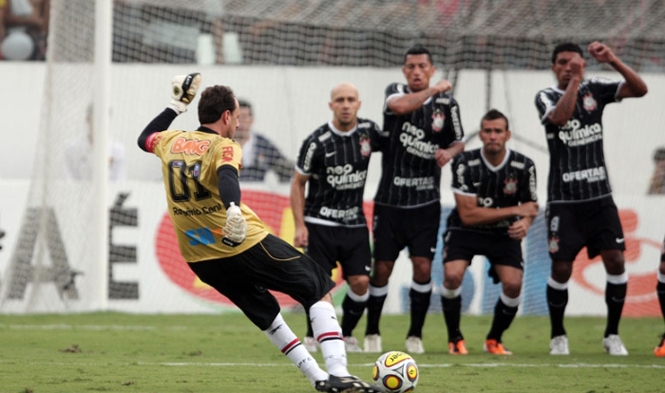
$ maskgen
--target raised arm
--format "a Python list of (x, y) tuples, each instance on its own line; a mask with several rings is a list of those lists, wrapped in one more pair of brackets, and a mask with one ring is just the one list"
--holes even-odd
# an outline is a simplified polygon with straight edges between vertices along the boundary
[(173, 120), (181, 113), (186, 112), (187, 106), (194, 98), (202, 80), (200, 73), (192, 73), (188, 75), (179, 75), (174, 77), (171, 82), (172, 86), (171, 102), (167, 108), (166, 108), (145, 127), (139, 136), (137, 143), (140, 148), (147, 152), (152, 152), (153, 148), (152, 143), (156, 134), (157, 133), (168, 129)]
[(617, 98), (641, 97), (647, 94), (648, 90), (647, 86), (643, 79), (630, 67), (621, 61), (619, 57), (615, 55), (611, 49), (606, 45), (596, 41), (588, 46), (589, 53), (600, 63), (608, 63), (623, 76), (625, 80), (620, 89)]

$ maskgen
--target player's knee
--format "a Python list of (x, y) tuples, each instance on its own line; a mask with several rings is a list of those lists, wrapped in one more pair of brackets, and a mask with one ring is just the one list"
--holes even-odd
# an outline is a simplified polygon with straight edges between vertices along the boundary
[(572, 272), (572, 262), (553, 262), (551, 270), (551, 277), (556, 281), (560, 283), (566, 283), (570, 279)]
[(617, 275), (625, 273), (625, 262), (623, 254), (620, 250), (610, 250), (612, 251), (604, 252), (601, 254), (606, 270), (608, 274)]
[(511, 298), (516, 298), (520, 296), (521, 290), (521, 280), (509, 280), (502, 281), (502, 287), (503, 293), (507, 296)]
[(348, 279), (348, 283), (351, 291), (358, 295), (363, 295), (367, 293), (369, 286), (369, 276), (363, 275), (359, 275), (357, 276), (350, 276)]
[(460, 287), (462, 283), (463, 277), (463, 273), (461, 274), (457, 274), (451, 273), (453, 274), (446, 273), (444, 276), (444, 287), (450, 289), (456, 289)]
[(375, 261), (374, 263), (372, 277), (369, 281), (375, 286), (381, 286), (386, 285), (391, 274), (394, 266), (394, 262), (388, 261)]

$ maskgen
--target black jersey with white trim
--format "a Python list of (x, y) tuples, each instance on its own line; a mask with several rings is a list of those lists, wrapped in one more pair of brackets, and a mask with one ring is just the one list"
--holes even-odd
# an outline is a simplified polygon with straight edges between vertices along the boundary
[[(463, 152), (455, 158), (451, 167), (453, 178), (451, 187), (454, 193), (476, 197), (478, 206), (489, 208), (503, 208), (513, 206), (532, 201), (537, 203), (537, 184), (535, 164), (531, 159), (520, 153), (507, 149), (507, 153), (502, 163), (495, 167), (484, 158), (480, 149)], [(467, 226), (462, 223), (458, 210), (454, 207), (449, 216), (447, 222), (447, 228), (506, 234), (508, 227), (518, 220), (517, 216), (489, 224)]]
[(329, 225), (340, 225), (350, 227), (366, 226), (366, 220), (363, 210), (363, 196), (371, 152), (378, 150), (379, 128), (373, 121), (359, 118), (355, 128), (347, 132), (342, 132), (336, 129), (331, 122), (324, 124), (308, 136), (302, 144), (296, 163), (296, 169), (299, 173), (310, 176), (304, 210), (305, 221)]
[(441, 171), (436, 162), (435, 153), (438, 148), (447, 148), (454, 143), (463, 140), (464, 135), (459, 112), (459, 106), (453, 97), (444, 93), (439, 93), (427, 99), (421, 107), (410, 113), (403, 115), (397, 115), (391, 112), (386, 103), (393, 96), (398, 96), (410, 93), (406, 84), (392, 83), (385, 89), (384, 120), (383, 129), (385, 138), (382, 142), (382, 175), (375, 199), (375, 203), (401, 207), (412, 207), (426, 204), (440, 200), (440, 183)]
[(616, 97), (623, 82), (597, 77), (581, 82), (578, 91), (577, 101), (573, 115), (564, 126), (557, 126), (548, 122), (547, 117), (554, 108), (564, 92), (556, 87), (551, 87), (538, 92), (535, 101), (541, 121), (544, 126), (550, 155), (550, 169), (548, 181), (548, 201), (580, 201), (598, 198), (610, 194), (611, 189), (604, 157), (602, 115), (606, 104), (621, 101)]

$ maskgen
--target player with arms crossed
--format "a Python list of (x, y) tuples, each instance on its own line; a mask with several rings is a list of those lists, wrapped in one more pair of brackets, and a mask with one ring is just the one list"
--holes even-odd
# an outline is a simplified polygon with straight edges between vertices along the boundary
[(406, 341), (406, 352), (417, 354), (423, 353), (422, 330), (429, 306), (432, 289), (431, 274), (431, 265), (436, 246), (440, 221), (440, 184), (441, 168), (464, 149), (463, 132), (458, 105), (454, 98), (444, 93), (453, 87), (448, 81), (442, 80), (430, 87), (430, 80), (435, 72), (431, 54), (424, 46), (417, 45), (407, 50), (404, 56), (403, 74), (408, 84), (392, 83), (385, 89), (384, 121), (383, 130), (387, 135), (382, 142), (382, 175), (375, 199), (373, 228), (374, 250), (374, 264), (371, 278), (365, 344), (365, 352), (382, 352), (379, 322), (384, 303), (388, 293), (388, 281), (401, 250), (408, 247), (413, 268), (413, 276), (409, 294), (411, 322)]
[[(309, 258), (281, 239), (269, 233), (265, 225), (249, 207), (242, 203), (238, 177), (242, 159), (242, 151), (238, 143), (232, 140), (239, 120), (239, 104), (231, 89), (220, 85), (211, 86), (203, 91), (198, 106), (199, 128), (193, 131), (167, 130), (174, 118), (186, 110), (201, 82), (200, 74), (176, 76), (173, 81), (173, 97), (171, 105), (150, 122), (139, 136), (138, 142), (140, 149), (160, 157), (168, 207), (183, 258), (198, 277), (233, 302), (308, 379), (316, 390), (327, 392), (375, 392), (379, 390), (349, 374), (345, 349), (330, 293), (335, 284), (325, 271)], [(287, 294), (302, 304), (312, 317), (314, 330), (318, 337), (325, 337), (321, 344), (328, 373), (322, 370), (282, 318), (278, 301), (268, 290), (274, 290)]]
[[(361, 348), (352, 333), (363, 314), (369, 297), (368, 289), (371, 260), (369, 233), (363, 209), (363, 196), (369, 161), (372, 150), (378, 150), (379, 126), (370, 120), (358, 118), (357, 113), (361, 105), (356, 87), (348, 83), (342, 83), (332, 88), (329, 106), (333, 113), (333, 119), (316, 130), (305, 139), (299, 153), (291, 188), (290, 200), (296, 228), (294, 246), (305, 247), (307, 254), (331, 274), (340, 261), (343, 275), (349, 286), (342, 304), (343, 316), (341, 326), (347, 352), (360, 352)], [(309, 318), (305, 344), (310, 352), (315, 350), (320, 338), (314, 338)], [(305, 198), (305, 188), (308, 182), (309, 188)]]
[(618, 58), (607, 45), (597, 42), (589, 44), (588, 51), (597, 62), (609, 64), (623, 76), (624, 81), (615, 81), (596, 77), (584, 80), (585, 61), (581, 47), (572, 43), (559, 44), (553, 51), (552, 68), (557, 80), (557, 85), (538, 92), (535, 102), (541, 121), (544, 126), (550, 154), (550, 170), (548, 182), (547, 220), (549, 253), (552, 260), (551, 274), (547, 282), (547, 296), (551, 325), (550, 354), (555, 355), (569, 355), (568, 341), (563, 323), (565, 310), (568, 300), (568, 282), (571, 276), (573, 262), (581, 249), (586, 246), (589, 259), (601, 255), (607, 275), (606, 293), (605, 298), (608, 310), (606, 327), (602, 343), (609, 355), (628, 355), (627, 351), (617, 333), (626, 294), (628, 278), (624, 265), (624, 237), (616, 206), (611, 195), (611, 189), (604, 158), (602, 114), (606, 105), (630, 97), (641, 97), (647, 93), (647, 86), (638, 74)]
[(521, 244), (538, 212), (536, 182), (536, 169), (532, 160), (517, 152), (507, 149), (505, 145), (511, 135), (507, 117), (493, 108), (482, 117), (479, 136), (483, 144), (482, 148), (464, 152), (455, 158), (451, 167), (453, 176), (452, 184), (456, 205), (449, 215), (444, 240), (444, 279), (441, 301), (448, 332), (450, 354), (468, 354), (460, 328), (461, 310), (461, 286), (464, 274), (475, 255), (485, 255), (491, 264), (489, 273), (495, 283), (502, 282), (502, 291), (495, 307), (492, 325), (484, 345), (484, 351), (497, 355), (512, 355), (502, 344), (502, 334), (511, 324), (518, 310), (523, 276), (523, 262)]

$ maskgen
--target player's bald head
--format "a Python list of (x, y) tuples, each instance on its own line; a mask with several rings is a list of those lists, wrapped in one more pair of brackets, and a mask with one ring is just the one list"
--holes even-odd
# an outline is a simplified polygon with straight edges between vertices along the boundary
[(352, 95), (358, 98), (358, 91), (356, 87), (352, 84), (347, 82), (343, 82), (334, 86), (331, 91), (331, 101), (334, 101), (335, 97), (337, 97), (341, 95), (348, 96)]

